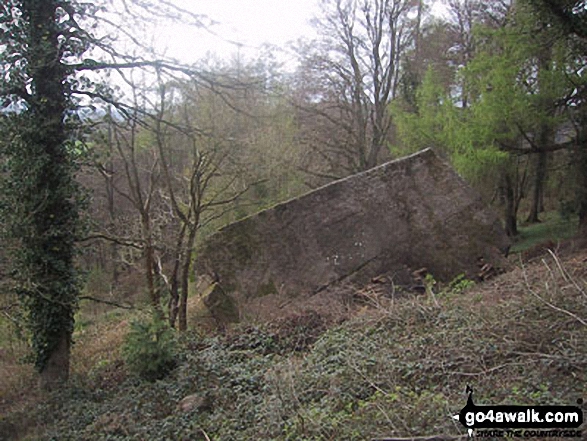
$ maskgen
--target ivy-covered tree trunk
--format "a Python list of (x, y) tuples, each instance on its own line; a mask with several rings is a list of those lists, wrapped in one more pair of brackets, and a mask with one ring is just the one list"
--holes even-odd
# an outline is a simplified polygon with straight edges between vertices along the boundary
[(17, 241), (19, 249), (14, 262), (19, 294), (27, 311), (29, 328), (42, 388), (52, 388), (68, 379), (74, 315), (77, 304), (78, 288), (74, 265), (75, 237), (78, 223), (77, 188), (74, 178), (74, 166), (68, 146), (68, 132), (64, 122), (68, 108), (67, 87), (67, 72), (61, 60), (58, 8), (61, 2), (56, 0), (24, 0), (19, 4), (22, 15), (22, 29), (25, 67), (29, 90), (25, 108), (17, 117), (20, 124), (14, 128), (15, 134), (7, 148), (9, 155), (8, 205), (11, 210), (11, 230), (13, 239)]

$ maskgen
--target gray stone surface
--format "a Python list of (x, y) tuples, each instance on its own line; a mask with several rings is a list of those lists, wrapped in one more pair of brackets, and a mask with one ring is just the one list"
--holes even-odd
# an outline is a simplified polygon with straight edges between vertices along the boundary
[(382, 273), (389, 274), (399, 283), (406, 283), (411, 270), (425, 267), (436, 279), (447, 281), (462, 273), (473, 279), (479, 271), (479, 259), (497, 267), (504, 264), (503, 254), (507, 252), (510, 242), (494, 213), (482, 204), (480, 197), (454, 170), (431, 150), (427, 150), (384, 164), (368, 171), (337, 181), (294, 199), (227, 226), (211, 237), (200, 250), (197, 268), (215, 278), (236, 307), (240, 318), (259, 314), (263, 298), (296, 299), (316, 295), (334, 283), (348, 280), (360, 283)]

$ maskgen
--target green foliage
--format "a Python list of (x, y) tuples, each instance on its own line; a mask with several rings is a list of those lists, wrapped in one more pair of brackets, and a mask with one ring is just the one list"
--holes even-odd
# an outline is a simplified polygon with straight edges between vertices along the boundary
[(459, 90), (447, 91), (443, 89), (434, 72), (429, 69), (416, 93), (416, 110), (395, 103), (392, 108), (399, 135), (400, 144), (399, 151), (409, 152), (426, 147), (435, 147), (446, 152), (459, 172), (471, 180), (477, 180), (486, 175), (496, 176), (496, 171), (508, 166), (509, 153), (519, 147), (521, 141), (546, 127), (554, 129), (561, 123), (561, 116), (553, 112), (557, 102), (585, 81), (574, 73), (580, 70), (565, 48), (533, 29), (534, 23), (521, 7), (513, 24), (497, 29), (477, 27), (478, 48), (473, 59), (458, 72)]
[(393, 154), (407, 154), (430, 146), (450, 157), (455, 168), (472, 182), (487, 174), (495, 175), (494, 171), (496, 166), (501, 166), (507, 158), (508, 154), (499, 150), (495, 137), (496, 129), (482, 115), (485, 110), (477, 109), (474, 105), (464, 108), (459, 106), (458, 97), (451, 95), (444, 90), (432, 70), (429, 69), (416, 93), (416, 112), (409, 111), (399, 103), (392, 104), (392, 110), (398, 131), (399, 145), (392, 148)]
[(426, 275), (423, 281), (427, 293), (434, 298), (438, 297), (440, 299), (452, 299), (457, 298), (464, 292), (475, 286), (475, 282), (473, 280), (467, 279), (465, 274), (459, 274), (447, 284), (439, 284), (432, 274), (426, 274)]
[(425, 275), (424, 282), (424, 286), (426, 287), (426, 291), (428, 292), (434, 289), (434, 288), (437, 284), (436, 280), (432, 274), (429, 273)]
[(577, 36), (583, 40), (587, 38), (587, 28), (585, 24), (587, 16), (584, 0), (526, 0), (525, 2), (533, 8), (533, 11), (538, 17), (543, 22), (549, 26), (555, 26), (561, 30), (563, 34), (570, 38)]
[(518, 140), (522, 135), (534, 132), (544, 125), (553, 127), (560, 123), (560, 117), (555, 117), (552, 111), (555, 102), (567, 93), (569, 86), (564, 48), (548, 47), (547, 36), (529, 35), (531, 25), (526, 23), (527, 18), (522, 11), (517, 14), (518, 25), (485, 32), (489, 41), (463, 71), (469, 85), (472, 105), (471, 113), (476, 125), (474, 133), (482, 140), (489, 142), (496, 142), (502, 145)]
[(447, 95), (438, 81), (434, 71), (430, 67), (426, 72), (421, 85), (415, 91), (415, 109), (411, 109), (407, 103), (399, 101), (392, 103), (391, 110), (398, 133), (400, 142), (398, 146), (392, 147), (392, 152), (401, 155), (411, 153), (429, 147), (446, 150), (450, 141), (447, 137), (448, 132), (444, 130), (446, 119), (445, 111), (449, 111), (452, 106), (448, 99)]
[(448, 292), (458, 295), (471, 288), (476, 285), (474, 281), (466, 278), (465, 274), (460, 274), (454, 278), (449, 284)]
[(150, 320), (136, 320), (131, 323), (130, 330), (126, 336), (123, 348), (123, 357), (127, 366), (131, 372), (148, 381), (154, 381), (164, 378), (177, 364), (177, 344), (174, 332), (162, 318), (157, 313), (153, 313)]

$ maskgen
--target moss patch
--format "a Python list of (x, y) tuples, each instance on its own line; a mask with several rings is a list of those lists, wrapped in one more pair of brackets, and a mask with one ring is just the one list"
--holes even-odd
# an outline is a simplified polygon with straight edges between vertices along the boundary
[(208, 308), (215, 319), (223, 323), (234, 323), (239, 321), (239, 311), (236, 304), (229, 294), (228, 295), (219, 284), (215, 284), (209, 293), (204, 299), (204, 303)]
[(273, 294), (278, 294), (278, 292), (277, 288), (274, 283), (273, 280), (269, 280), (269, 282), (260, 285), (256, 293), (255, 297), (258, 298)]
[(250, 262), (258, 247), (255, 239), (256, 235), (256, 229), (252, 220), (248, 220), (240, 223), (232, 229), (229, 237), (224, 239), (229, 243), (231, 243), (232, 256), (239, 266), (243, 266)]

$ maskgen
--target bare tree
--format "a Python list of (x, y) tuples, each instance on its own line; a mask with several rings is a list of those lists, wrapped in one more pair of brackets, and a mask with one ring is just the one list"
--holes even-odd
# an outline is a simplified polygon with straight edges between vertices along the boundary
[(417, 21), (412, 16), (413, 11), (417, 13), (420, 2), (411, 0), (322, 0), (322, 15), (314, 21), (315, 25), (320, 34), (320, 40), (304, 50), (300, 78), (303, 83), (298, 90), (298, 103), (302, 120), (313, 123), (308, 125), (310, 132), (306, 140), (326, 170), (319, 170), (324, 177), (338, 177), (373, 167), (381, 160), (390, 135), (391, 121), (387, 106), (395, 96), (398, 90), (400, 61), (403, 53), (413, 42), (413, 27)]
[[(267, 151), (260, 152), (250, 139), (267, 135), (269, 121), (251, 114), (256, 107), (263, 108), (262, 98), (255, 93), (262, 87), (258, 82), (247, 83), (219, 72), (207, 84), (197, 81), (171, 79), (158, 75), (154, 82), (141, 87), (133, 82), (132, 90), (135, 95), (133, 109), (110, 119), (104, 150), (111, 151), (97, 165), (107, 187), (111, 185), (118, 199), (127, 201), (136, 220), (134, 228), (108, 232), (108, 220), (103, 221), (94, 237), (139, 250), (149, 297), (158, 309), (165, 294), (169, 294), (167, 305), (169, 324), (183, 330), (187, 329), (187, 304), (190, 282), (196, 272), (196, 244), (205, 236), (233, 219), (245, 193), (258, 186), (266, 173), (258, 171), (261, 156), (267, 156)], [(109, 201), (112, 191), (107, 189), (102, 196)], [(117, 207), (118, 214), (127, 214), (121, 207)], [(258, 138), (254, 144), (263, 143)], [(260, 203), (258, 194), (255, 203)]]
[[(142, 250), (144, 271), (149, 301), (154, 309), (160, 311), (161, 305), (161, 295), (156, 282), (156, 264), (157, 260), (153, 217), (161, 179), (161, 168), (159, 159), (155, 153), (141, 145), (140, 137), (144, 135), (145, 128), (140, 115), (140, 109), (145, 107), (140, 102), (139, 89), (129, 76), (129, 83), (132, 87), (134, 105), (128, 119), (120, 119), (110, 118), (108, 122), (110, 134), (108, 148), (116, 157), (121, 166), (120, 174), (124, 177), (124, 185), (114, 183), (113, 177), (118, 171), (101, 166), (99, 168), (110, 187), (106, 190), (109, 198), (113, 198), (114, 191), (132, 206), (138, 215), (139, 238), (126, 237), (127, 242), (132, 241)], [(114, 242), (122, 242), (119, 237), (108, 235), (101, 236)], [(113, 160), (111, 155), (107, 160), (111, 167)]]
[[(237, 178), (227, 170), (231, 157), (230, 141), (227, 146), (223, 139), (193, 126), (194, 117), (186, 87), (175, 89), (184, 94), (176, 106), (167, 106), (174, 100), (169, 100), (167, 87), (160, 83), (157, 107), (157, 117), (154, 127), (157, 149), (162, 166), (166, 193), (164, 197), (168, 201), (177, 222), (170, 275), (167, 279), (170, 287), (169, 310), (169, 322), (173, 327), (178, 319), (179, 330), (183, 331), (187, 329), (187, 304), (190, 275), (193, 270), (194, 252), (200, 230), (224, 215), (224, 211), (246, 191), (249, 187), (239, 188), (233, 185)], [(171, 130), (165, 121), (176, 121), (181, 130)], [(181, 160), (178, 164), (178, 153)]]

